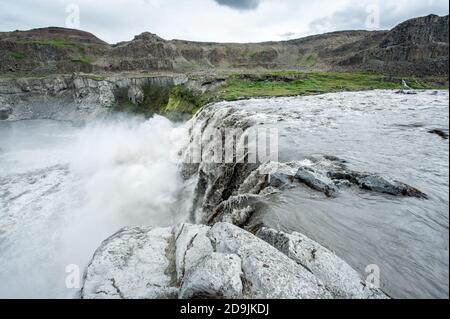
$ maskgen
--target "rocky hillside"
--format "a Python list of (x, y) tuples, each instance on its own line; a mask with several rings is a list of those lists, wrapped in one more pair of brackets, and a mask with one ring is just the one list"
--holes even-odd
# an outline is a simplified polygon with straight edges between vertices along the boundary
[(390, 71), (396, 73), (441, 75), (448, 75), (449, 39), (449, 17), (440, 17), (431, 15), (426, 17), (409, 20), (401, 24), (388, 33), (383, 39), (381, 43), (368, 50), (364, 50), (355, 54), (351, 59), (340, 63), (341, 65), (350, 64), (355, 64), (369, 70), (385, 73)]
[(184, 72), (215, 70), (265, 70), (336, 71), (374, 71), (386, 73), (417, 75), (448, 75), (448, 38), (449, 16), (441, 17), (432, 15), (406, 21), (390, 31), (344, 31), (325, 34), (289, 41), (246, 44), (220, 43), (204, 43), (175, 40), (168, 41), (148, 32), (138, 35), (132, 41), (109, 45), (88, 32), (59, 28), (50, 28), (0, 33), (0, 74), (32, 74), (36, 75), (62, 73), (81, 72), (93, 73), (131, 71), (161, 71)]

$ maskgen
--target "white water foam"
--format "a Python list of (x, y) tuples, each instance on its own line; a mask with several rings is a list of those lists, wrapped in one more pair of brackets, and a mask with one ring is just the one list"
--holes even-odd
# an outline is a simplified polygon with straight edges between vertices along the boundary
[(44, 298), (48, 297), (65, 298), (76, 297), (79, 290), (66, 288), (66, 265), (73, 264), (80, 266), (80, 276), (95, 250), (103, 240), (123, 227), (139, 225), (162, 226), (171, 225), (185, 219), (187, 212), (182, 203), (186, 202), (183, 192), (183, 184), (178, 172), (177, 164), (172, 155), (177, 151), (180, 129), (167, 119), (157, 116), (147, 121), (121, 118), (113, 121), (92, 124), (84, 128), (72, 128), (67, 124), (44, 121), (18, 122), (0, 127), (4, 137), (0, 142), (0, 242), (0, 298)]

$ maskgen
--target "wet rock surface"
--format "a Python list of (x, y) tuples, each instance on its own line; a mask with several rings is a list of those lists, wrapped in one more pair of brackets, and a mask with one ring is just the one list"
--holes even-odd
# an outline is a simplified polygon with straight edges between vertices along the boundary
[(300, 167), (297, 172), (295, 176), (296, 179), (315, 190), (322, 192), (328, 197), (332, 197), (336, 196), (337, 189), (334, 183), (327, 175), (320, 172), (310, 167)]
[(386, 178), (373, 173), (356, 172), (349, 169), (340, 159), (336, 158), (325, 157), (322, 159), (312, 158), (310, 165), (300, 167), (295, 176), (296, 179), (315, 190), (322, 192), (329, 197), (336, 197), (340, 186), (356, 186), (363, 190), (371, 191), (396, 196), (405, 196), (426, 199), (427, 195), (415, 188), (404, 183)]
[[(395, 196), (428, 199), (427, 194), (412, 186), (375, 172), (358, 171), (350, 168), (351, 163), (334, 155), (315, 155), (289, 162), (273, 161), (263, 159), (249, 151), (243, 155), (243, 160), (236, 163), (226, 163), (227, 151), (227, 141), (208, 137), (217, 136), (223, 137), (231, 131), (235, 133), (237, 146), (242, 144), (256, 129), (267, 126), (276, 126), (281, 120), (301, 125), (302, 119), (297, 111), (278, 109), (246, 109), (246, 101), (231, 103), (224, 102), (206, 106), (192, 119), (186, 134), (188, 147), (182, 150), (182, 174), (186, 180), (191, 180), (195, 183), (194, 198), (191, 214), (191, 222), (212, 225), (217, 222), (228, 222), (245, 228), (254, 214), (262, 204), (266, 196), (290, 188), (304, 185), (331, 198), (336, 198), (343, 192), (370, 192)], [(191, 145), (201, 146), (201, 156), (194, 160), (196, 150)]]
[(12, 108), (9, 106), (4, 105), (0, 106), (0, 120), (4, 120), (8, 119), (12, 112)]
[[(277, 247), (274, 237), (290, 238), (288, 234), (280, 233), (266, 229), (259, 236), (267, 242), (244, 230), (228, 223), (218, 223), (211, 227), (198, 225), (184, 224), (169, 228), (126, 228), (106, 240), (96, 252), (86, 271), (81, 297), (89, 299), (106, 298), (130, 299), (145, 298), (165, 299), (170, 298), (225, 298), (229, 299), (242, 298), (273, 298), (296, 299), (329, 298), (385, 298), (384, 294), (376, 289), (370, 289), (371, 293), (364, 293), (362, 286), (362, 279), (344, 262), (327, 250), (316, 243), (309, 241), (307, 246), (298, 244), (293, 248), (297, 254), (289, 253), (291, 246)], [(310, 252), (311, 246), (318, 250), (317, 256), (325, 256), (308, 263), (304, 262), (297, 256), (307, 256)], [(337, 269), (345, 270), (345, 275), (340, 274)], [(294, 234), (295, 240), (302, 235)]]
[(443, 130), (439, 129), (435, 129), (428, 131), (428, 133), (433, 134), (435, 134), (441, 137), (442, 139), (447, 140), (449, 139), (449, 134), (447, 130), (447, 132)]

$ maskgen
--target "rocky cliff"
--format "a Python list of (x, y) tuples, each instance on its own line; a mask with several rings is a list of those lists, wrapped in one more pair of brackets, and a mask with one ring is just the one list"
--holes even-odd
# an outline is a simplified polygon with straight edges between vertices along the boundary
[(398, 73), (417, 74), (448, 75), (449, 37), (449, 17), (439, 17), (431, 14), (430, 16), (409, 20), (401, 24), (388, 33), (376, 47), (358, 53), (352, 58), (361, 61), (361, 67), (371, 71), (375, 71), (383, 73), (390, 72)]
[(178, 72), (199, 71), (214, 69), (228, 70), (245, 69), (266, 69), (340, 71), (366, 70), (398, 74), (429, 75), (448, 75), (448, 16), (442, 17), (432, 15), (410, 20), (389, 31), (346, 31), (314, 36), (291, 41), (248, 44), (224, 43), (204, 43), (175, 40), (166, 40), (147, 32), (137, 36), (131, 41), (110, 45), (100, 40), (93, 35), (82, 31), (57, 28), (51, 28), (0, 33), (0, 73), (27, 73), (40, 74), (78, 72), (158, 71), (174, 71)]
[(98, 77), (86, 75), (77, 75), (55, 75), (39, 78), (0, 79), (0, 120), (13, 120), (46, 119), (69, 121), (78, 124), (103, 116), (112, 111), (121, 111), (146, 114), (155, 113), (163, 113), (168, 116), (179, 117), (187, 114), (175, 114), (177, 110), (164, 110), (171, 97), (171, 90), (180, 85), (200, 94), (204, 91), (215, 87), (207, 77), (193, 78), (179, 74), (155, 75), (113, 75), (106, 77)]

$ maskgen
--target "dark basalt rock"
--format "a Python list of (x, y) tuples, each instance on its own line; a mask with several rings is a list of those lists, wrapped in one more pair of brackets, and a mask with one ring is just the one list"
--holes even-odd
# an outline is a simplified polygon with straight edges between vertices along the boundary
[(324, 193), (328, 197), (335, 197), (338, 191), (334, 182), (325, 175), (324, 175), (318, 171), (313, 169), (309, 167), (300, 167), (295, 176), (299, 181), (305, 184), (311, 188)]
[(1, 107), (0, 110), (0, 120), (4, 120), (8, 119), (10, 115), (12, 112), (12, 108), (8, 107)]
[(268, 182), (270, 186), (278, 189), (282, 189), (286, 187), (286, 186), (290, 186), (294, 182), (295, 178), (294, 176), (289, 175), (278, 172), (277, 173), (271, 174), (269, 178), (268, 177)]
[(449, 138), (449, 134), (440, 129), (434, 129), (429, 131), (428, 132), (428, 133), (433, 134), (435, 134), (439, 136), (443, 139), (448, 140)]
[(354, 172), (338, 173), (331, 172), (327, 174), (334, 180), (337, 181), (345, 180), (353, 184), (358, 186), (362, 189), (397, 196), (403, 196), (421, 198), (427, 198), (427, 195), (426, 195), (417, 189), (406, 184), (396, 181), (390, 181), (382, 177), (375, 174), (371, 174)]
[(402, 196), (426, 199), (429, 197), (419, 190), (407, 184), (397, 181), (388, 179), (372, 173), (357, 172), (350, 170), (346, 167), (345, 162), (334, 157), (326, 156), (324, 161), (320, 161), (311, 166), (300, 167), (295, 177), (300, 182), (315, 190), (322, 192), (328, 197), (336, 197), (340, 187), (345, 186), (356, 186), (364, 190), (396, 196)]

